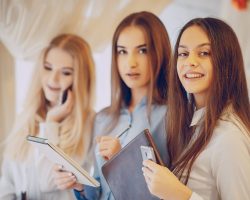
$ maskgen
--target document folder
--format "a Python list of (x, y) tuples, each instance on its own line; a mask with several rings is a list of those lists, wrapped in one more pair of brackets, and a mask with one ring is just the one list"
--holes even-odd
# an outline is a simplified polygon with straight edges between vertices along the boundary
[(140, 149), (140, 146), (148, 146), (153, 147), (157, 163), (161, 165), (164, 165), (162, 160), (151, 135), (148, 129), (146, 129), (137, 136), (130, 142), (126, 146), (121, 149), (121, 151), (103, 165), (102, 169), (103, 175), (111, 190), (113, 195), (116, 200), (155, 200), (159, 199), (150, 193), (145, 181), (142, 170), (143, 165), (142, 164), (143, 161)]

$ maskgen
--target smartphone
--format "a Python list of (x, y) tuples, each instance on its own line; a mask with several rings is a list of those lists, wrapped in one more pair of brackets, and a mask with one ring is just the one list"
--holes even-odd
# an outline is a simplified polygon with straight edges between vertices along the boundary
[(64, 89), (61, 99), (61, 104), (64, 104), (65, 103), (67, 99), (68, 89), (66, 89), (65, 91)]
[(61, 104), (64, 104), (66, 102), (68, 93), (68, 90), (71, 90), (71, 85), (70, 87), (63, 91), (61, 98)]
[(156, 162), (156, 160), (153, 148), (149, 146), (140, 146), (141, 152), (141, 153), (143, 160), (153, 160), (151, 161)]

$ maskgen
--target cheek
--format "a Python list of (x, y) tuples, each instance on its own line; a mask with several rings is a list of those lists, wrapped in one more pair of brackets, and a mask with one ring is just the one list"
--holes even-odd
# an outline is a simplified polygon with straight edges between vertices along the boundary
[(182, 65), (183, 66), (182, 64), (178, 62), (177, 65), (177, 67), (176, 68), (179, 79), (181, 79), (181, 73), (183, 69)]
[(47, 73), (42, 72), (41, 75), (40, 80), (43, 86), (47, 84), (48, 79), (48, 75), (45, 74)]
[(67, 78), (64, 82), (64, 87), (65, 89), (71, 86), (72, 84), (73, 86), (73, 78), (74, 80), (73, 76), (69, 76), (71, 77), (67, 77)]

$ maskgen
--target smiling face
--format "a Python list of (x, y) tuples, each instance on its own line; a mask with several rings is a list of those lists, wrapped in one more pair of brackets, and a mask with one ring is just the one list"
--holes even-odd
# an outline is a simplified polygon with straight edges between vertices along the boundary
[(212, 80), (213, 67), (211, 61), (211, 45), (206, 33), (198, 26), (194, 25), (186, 29), (183, 33), (180, 40), (179, 45), (178, 51), (177, 70), (179, 78), (183, 86), (187, 92), (193, 94), (195, 99), (196, 104), (197, 108), (205, 106), (205, 102)]
[(60, 100), (62, 94), (64, 90), (70, 87), (73, 83), (73, 74), (74, 70), (73, 65), (73, 59), (71, 55), (65, 51), (59, 48), (52, 48), (48, 53), (44, 60), (44, 64), (42, 68), (41, 78), (42, 82), (42, 87), (44, 91), (45, 97), (51, 106), (55, 106)]
[(118, 70), (121, 77), (127, 86), (131, 89), (132, 93), (136, 91), (137, 92), (143, 92), (145, 96), (147, 90), (150, 78), (150, 67), (148, 53), (148, 45), (146, 41), (144, 33), (139, 27), (133, 26), (129, 26), (123, 30), (119, 36), (117, 43), (117, 58)]

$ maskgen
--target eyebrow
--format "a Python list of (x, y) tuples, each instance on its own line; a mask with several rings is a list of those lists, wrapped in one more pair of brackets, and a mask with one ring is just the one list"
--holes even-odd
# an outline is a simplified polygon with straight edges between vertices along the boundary
[[(61, 68), (73, 71), (75, 70), (71, 67), (67, 66), (64, 66)], [(51, 63), (50, 63), (47, 61), (45, 61), (44, 64), (49, 64), (47, 65), (52, 66)]]
[[(211, 46), (211, 44), (209, 43), (201, 43), (203, 44), (199, 44), (196, 48), (199, 48), (205, 46)], [(183, 48), (188, 49), (187, 46), (183, 45), (179, 45), (178, 48)]]
[[(146, 44), (142, 44), (135, 47), (138, 48), (138, 49), (144, 47), (148, 46)], [(121, 45), (117, 45), (117, 48), (124, 48), (125, 50), (126, 47)]]

